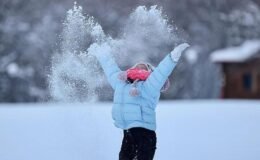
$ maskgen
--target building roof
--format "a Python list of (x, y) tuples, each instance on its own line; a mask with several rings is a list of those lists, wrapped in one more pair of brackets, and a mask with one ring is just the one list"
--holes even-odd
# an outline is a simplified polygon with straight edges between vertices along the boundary
[(259, 54), (260, 54), (260, 40), (247, 40), (249, 41), (245, 41), (242, 45), (234, 47), (231, 47), (219, 50), (214, 51), (211, 55), (210, 58), (213, 62), (221, 63), (228, 62), (243, 62), (256, 56)]

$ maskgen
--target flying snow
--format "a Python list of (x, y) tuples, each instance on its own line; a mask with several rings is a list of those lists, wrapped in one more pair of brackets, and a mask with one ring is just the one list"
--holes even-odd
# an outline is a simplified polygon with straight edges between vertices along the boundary
[(53, 99), (57, 101), (70, 102), (75, 102), (98, 101), (98, 95), (97, 88), (102, 86), (106, 82), (99, 64), (94, 56), (87, 53), (88, 47), (92, 44), (106, 42), (111, 46), (113, 55), (120, 66), (132, 65), (140, 61), (146, 61), (166, 55), (174, 46), (178, 39), (174, 31), (174, 27), (168, 23), (167, 16), (163, 14), (161, 9), (156, 6), (153, 6), (149, 8), (142, 6), (137, 7), (130, 15), (122, 29), (122, 33), (120, 33), (118, 37), (112, 38), (108, 35), (105, 35), (101, 26), (97, 23), (93, 17), (82, 14), (82, 8), (75, 3), (73, 9), (68, 10), (65, 22), (63, 24), (63, 31), (61, 37), (61, 51), (53, 56), (51, 75), (49, 77), (50, 91)]

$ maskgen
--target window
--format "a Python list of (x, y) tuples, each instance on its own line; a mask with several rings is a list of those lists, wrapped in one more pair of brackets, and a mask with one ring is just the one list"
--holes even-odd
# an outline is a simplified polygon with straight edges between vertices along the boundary
[(253, 85), (252, 81), (253, 79), (252, 78), (252, 74), (250, 73), (245, 73), (243, 76), (243, 86), (245, 90), (250, 91), (252, 90), (252, 83)]

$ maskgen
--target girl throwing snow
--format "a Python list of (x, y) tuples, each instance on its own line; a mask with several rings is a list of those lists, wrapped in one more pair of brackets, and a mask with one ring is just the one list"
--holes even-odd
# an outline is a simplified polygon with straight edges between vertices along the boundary
[(184, 43), (178, 46), (160, 62), (160, 64), (155, 68), (148, 63), (138, 63), (126, 71), (121, 71), (113, 59), (111, 53), (111, 47), (106, 43), (99, 44), (93, 43), (88, 50), (88, 53), (96, 56), (101, 65), (108, 80), (114, 91), (112, 114), (115, 126), (122, 129), (124, 135), (121, 148), (119, 155), (119, 160), (151, 160), (153, 159), (156, 147), (156, 116), (155, 109), (160, 97), (160, 93), (166, 89), (169, 85), (168, 77), (172, 72), (176, 65), (183, 51), (189, 47), (188, 43)]

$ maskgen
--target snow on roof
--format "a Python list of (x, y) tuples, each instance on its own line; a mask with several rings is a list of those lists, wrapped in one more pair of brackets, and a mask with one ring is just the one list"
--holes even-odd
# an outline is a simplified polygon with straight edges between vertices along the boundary
[(260, 51), (260, 40), (248, 40), (241, 45), (239, 46), (227, 48), (219, 50), (216, 51), (211, 54), (210, 59), (214, 62), (242, 62), (251, 58), (255, 55)]

